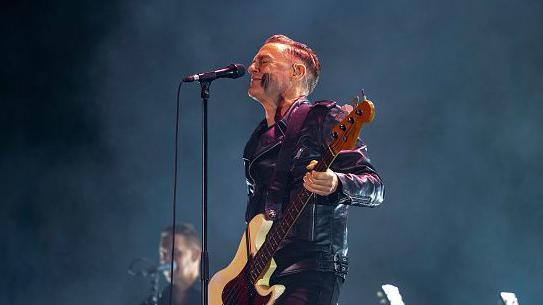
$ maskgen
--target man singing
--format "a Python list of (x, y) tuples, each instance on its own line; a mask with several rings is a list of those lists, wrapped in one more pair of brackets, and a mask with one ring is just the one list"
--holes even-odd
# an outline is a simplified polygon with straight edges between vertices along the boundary
[[(331, 141), (330, 131), (347, 113), (332, 102), (326, 101), (313, 105), (310, 114), (319, 106), (319, 115), (308, 115), (298, 135), (294, 158), (290, 162), (286, 194), (293, 196), (303, 187), (315, 194), (274, 256), (277, 266), (270, 283), (283, 285), (287, 288), (275, 304), (303, 305), (337, 304), (340, 287), (344, 280), (347, 270), (347, 215), (349, 205), (372, 207), (379, 205), (383, 201), (384, 185), (366, 155), (366, 147), (359, 140), (355, 149), (342, 151), (327, 172), (307, 171), (306, 167), (311, 160), (318, 160)], [(265, 112), (265, 118), (256, 128), (245, 147), (244, 156), (248, 193), (248, 202), (246, 216), (248, 223), (256, 214), (263, 213), (270, 218), (280, 217), (280, 211), (269, 209), (267, 203), (275, 165), (292, 116), (300, 105), (309, 102), (307, 97), (317, 85), (320, 71), (320, 64), (316, 54), (306, 45), (295, 41), (283, 35), (275, 35), (267, 39), (254, 58), (248, 70), (252, 78), (247, 94), (261, 104)]]

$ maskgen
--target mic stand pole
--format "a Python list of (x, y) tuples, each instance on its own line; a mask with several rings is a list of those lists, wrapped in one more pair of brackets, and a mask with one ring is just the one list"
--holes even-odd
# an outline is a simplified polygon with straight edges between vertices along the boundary
[(200, 82), (201, 88), (201, 96), (203, 104), (202, 131), (202, 229), (202, 241), (201, 264), (201, 286), (202, 296), (201, 294), (202, 305), (208, 305), (208, 293), (209, 271), (209, 262), (207, 248), (207, 141), (207, 130), (208, 126), (207, 121), (207, 104), (210, 94), (209, 90), (211, 82), (209, 81)]

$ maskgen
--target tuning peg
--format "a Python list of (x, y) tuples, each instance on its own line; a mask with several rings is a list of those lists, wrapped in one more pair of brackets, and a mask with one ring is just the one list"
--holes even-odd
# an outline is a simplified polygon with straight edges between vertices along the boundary
[(353, 96), (352, 103), (354, 108), (356, 108), (360, 102), (360, 100), (359, 96), (355, 96), (354, 98)]

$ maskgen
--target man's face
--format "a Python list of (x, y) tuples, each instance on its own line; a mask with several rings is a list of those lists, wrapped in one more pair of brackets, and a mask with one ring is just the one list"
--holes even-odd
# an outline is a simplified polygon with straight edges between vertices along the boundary
[[(197, 246), (189, 244), (184, 236), (176, 233), (175, 238), (175, 244), (174, 259), (176, 266), (173, 276), (174, 278), (174, 285), (187, 287), (191, 285), (199, 274), (200, 262), (200, 251)], [(162, 264), (169, 263), (171, 260), (172, 236), (171, 234), (162, 234), (159, 248), (160, 262)], [(165, 270), (164, 275), (167, 281), (171, 282), (170, 272)]]
[(263, 45), (254, 58), (247, 71), (251, 76), (251, 82), (248, 91), (248, 95), (254, 99), (259, 101), (268, 100), (276, 100), (283, 95), (292, 85), (291, 78), (293, 74), (293, 63), (289, 56), (285, 53), (286, 45), (275, 43), (268, 43)]

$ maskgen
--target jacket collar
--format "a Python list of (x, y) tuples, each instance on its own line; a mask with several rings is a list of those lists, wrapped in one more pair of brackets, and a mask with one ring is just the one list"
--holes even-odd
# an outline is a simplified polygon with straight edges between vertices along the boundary
[(296, 109), (303, 103), (307, 103), (308, 101), (307, 97), (305, 96), (301, 96), (292, 104), (285, 114), (280, 120), (276, 122), (276, 125), (284, 136), (286, 133), (287, 125), (290, 118), (295, 109)]
[(269, 128), (276, 127), (280, 133), (276, 135), (275, 140), (269, 143), (264, 147), (258, 147), (258, 150), (256, 152), (259, 136), (268, 129), (266, 119), (264, 119), (259, 123), (257, 127), (253, 132), (246, 145), (244, 150), (243, 157), (246, 160), (253, 160), (259, 157), (268, 151), (273, 147), (283, 142), (283, 140), (286, 133), (287, 125), (290, 118), (295, 109), (296, 109), (303, 103), (309, 102), (306, 96), (302, 96), (295, 101), (290, 107), (282, 118), (279, 120), (272, 126)]

